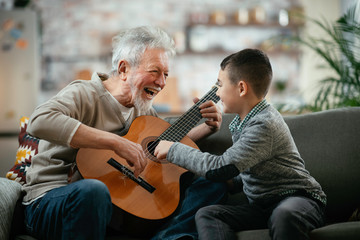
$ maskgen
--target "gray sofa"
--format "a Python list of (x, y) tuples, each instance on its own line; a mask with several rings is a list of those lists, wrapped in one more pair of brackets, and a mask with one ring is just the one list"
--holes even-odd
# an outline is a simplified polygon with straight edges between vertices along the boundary
[[(306, 167), (315, 178), (319, 181), (328, 197), (328, 205), (326, 209), (326, 226), (311, 231), (311, 239), (337, 239), (360, 239), (360, 228), (359, 213), (352, 215), (360, 205), (360, 107), (354, 107), (284, 117), (292, 133), (298, 148), (306, 163)], [(21, 196), (19, 184), (1, 177), (0, 182), (1, 197), (0, 202), (1, 207), (0, 211), (1, 217), (0, 223), (1, 231), (0, 239), (4, 239), (18, 229), (21, 224), (18, 219), (11, 225), (11, 220), (17, 199)], [(231, 138), (227, 127), (234, 115), (224, 115), (222, 128), (219, 132), (197, 143), (201, 150), (216, 154), (220, 154), (231, 145)], [(238, 239), (261, 240), (270, 239), (268, 229), (238, 232)], [(228, 204), (234, 204), (246, 200), (242, 193), (229, 196)], [(124, 236), (108, 235), (107, 239), (134, 239)], [(17, 235), (15, 239), (33, 239), (24, 235)], [(170, 123), (176, 118), (169, 118)], [(352, 221), (348, 220), (352, 217)]]

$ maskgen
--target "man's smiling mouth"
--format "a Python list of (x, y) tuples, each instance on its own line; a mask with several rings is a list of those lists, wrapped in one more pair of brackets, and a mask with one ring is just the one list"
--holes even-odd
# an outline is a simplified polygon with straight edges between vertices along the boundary
[(149, 88), (144, 88), (145, 93), (146, 91), (147, 96), (151, 98), (155, 96), (159, 91), (155, 89)]

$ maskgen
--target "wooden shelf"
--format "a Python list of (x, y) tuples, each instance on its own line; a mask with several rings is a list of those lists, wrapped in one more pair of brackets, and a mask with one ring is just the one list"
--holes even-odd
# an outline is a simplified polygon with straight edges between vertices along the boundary
[[(218, 28), (220, 33), (222, 29), (228, 29), (225, 31), (234, 31), (234, 33), (238, 33), (250, 29), (254, 29), (260, 33), (264, 30), (270, 29), (278, 33), (279, 36), (282, 35), (286, 36), (291, 35), (299, 35), (300, 31), (304, 24), (300, 23), (291, 22), (285, 26), (280, 25), (278, 22), (269, 22), (261, 23), (251, 22), (247, 24), (241, 24), (237, 22), (233, 21), (229, 21), (222, 24), (217, 24), (212, 22), (202, 23), (192, 22), (190, 21), (186, 27), (186, 50), (178, 55), (226, 55), (231, 53), (234, 51), (223, 50), (221, 44), (214, 44), (217, 46), (211, 46), (207, 49), (203, 48), (199, 48), (198, 52), (192, 45), (192, 40), (193, 34), (197, 34), (196, 32), (198, 27), (203, 27), (204, 29), (198, 30), (203, 34), (205, 34), (205, 38), (207, 37), (206, 34), (207, 31), (216, 31)], [(260, 43), (256, 43), (253, 45), (248, 45), (248, 47), (257, 48), (262, 49), (268, 53), (274, 55), (282, 54), (294, 56), (298, 56), (300, 52), (298, 49), (286, 49), (278, 46), (274, 49), (267, 49), (265, 42)]]
[(210, 27), (228, 27), (247, 28), (275, 28), (292, 29), (296, 29), (300, 28), (304, 26), (304, 24), (299, 24), (291, 23), (287, 25), (283, 26), (276, 22), (257, 23), (239, 24), (241, 23), (231, 22), (227, 22), (223, 24), (209, 23), (201, 23), (189, 22), (187, 26), (188, 30), (189, 29), (199, 26)]
[[(219, 55), (224, 56), (233, 53), (233, 51), (228, 51), (219, 49), (215, 49), (213, 50), (209, 50), (201, 52), (199, 51), (200, 52), (189, 50), (188, 50), (182, 53), (178, 53), (178, 56), (182, 56), (201, 55), (205, 56), (210, 55)], [(267, 54), (272, 55), (276, 55), (283, 54), (295, 56), (299, 55), (302, 52), (299, 50), (295, 49), (285, 50), (277, 49), (273, 49), (269, 50), (263, 49)], [(259, 48), (261, 49), (261, 47), (255, 46), (248, 46), (250, 47)]]

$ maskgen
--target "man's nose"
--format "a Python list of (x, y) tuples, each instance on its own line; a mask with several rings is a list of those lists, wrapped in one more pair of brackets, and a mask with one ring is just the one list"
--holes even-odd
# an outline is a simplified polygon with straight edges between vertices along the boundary
[(166, 84), (166, 76), (163, 74), (157, 79), (156, 84), (157, 84), (162, 88), (164, 88)]

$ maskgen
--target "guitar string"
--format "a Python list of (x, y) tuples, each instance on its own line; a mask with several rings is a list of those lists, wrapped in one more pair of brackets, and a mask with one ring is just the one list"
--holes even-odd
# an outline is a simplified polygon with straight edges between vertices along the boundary
[[(200, 111), (198, 107), (200, 105), (208, 100), (212, 100), (216, 102), (218, 102), (215, 100), (218, 100), (216, 95), (217, 87), (215, 86), (201, 99), (194, 105), (190, 108), (188, 112), (183, 115), (171, 126), (162, 133), (157, 139), (158, 140), (163, 140), (165, 139), (159, 139), (162, 137), (166, 137), (170, 138), (165, 140), (181, 141), (180, 140), (189, 132), (186, 129), (192, 128), (195, 124), (202, 119)], [(156, 147), (158, 142), (156, 141), (155, 141), (149, 145), (148, 150), (149, 151), (145, 151), (145, 155), (149, 158), (150, 158), (154, 156), (150, 153), (153, 152)], [(190, 118), (185, 118), (186, 115), (189, 115)], [(179, 135), (179, 133), (183, 135), (175, 136), (173, 135)], [(181, 137), (181, 139), (177, 139), (177, 137)], [(178, 125), (183, 124), (180, 126)]]

